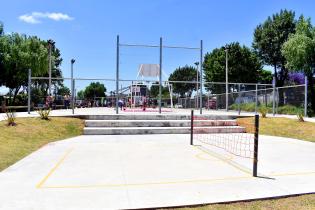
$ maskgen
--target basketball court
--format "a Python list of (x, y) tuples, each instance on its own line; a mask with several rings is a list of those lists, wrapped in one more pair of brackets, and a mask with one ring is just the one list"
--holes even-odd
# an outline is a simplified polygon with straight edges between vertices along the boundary
[(81, 136), (54, 143), (49, 144), (0, 173), (0, 209), (121, 209), (161, 207), (191, 205), (224, 202), (280, 196), (303, 193), (310, 193), (315, 191), (315, 152), (315, 147), (313, 143), (277, 137), (260, 136), (259, 146), (258, 178), (252, 177), (252, 160), (236, 156), (216, 147), (205, 145), (196, 141), (192, 147), (189, 143), (191, 137), (185, 134), (161, 135)]

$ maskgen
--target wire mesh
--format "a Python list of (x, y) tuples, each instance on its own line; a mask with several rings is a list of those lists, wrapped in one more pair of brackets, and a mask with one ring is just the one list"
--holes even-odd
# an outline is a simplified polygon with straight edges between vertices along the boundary
[(254, 141), (255, 123), (254, 118), (239, 121), (225, 120), (212, 120), (207, 117), (194, 116), (193, 121), (193, 135), (194, 141), (200, 142), (204, 146), (208, 148), (215, 147), (222, 149), (227, 152), (240, 157), (252, 159), (254, 158)]

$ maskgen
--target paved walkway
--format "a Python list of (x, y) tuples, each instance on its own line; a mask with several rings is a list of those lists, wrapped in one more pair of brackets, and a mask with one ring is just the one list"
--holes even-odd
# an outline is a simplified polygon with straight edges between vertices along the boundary
[(81, 136), (49, 144), (42, 148), (0, 173), (0, 210), (23, 210), (27, 209), (40, 210), (51, 210), (120, 209), (161, 207), (200, 204), (262, 198), (294, 194), (315, 192), (315, 144), (308, 142), (278, 137), (260, 136), (258, 169), (260, 178), (251, 177), (252, 160), (239, 158), (224, 152), (214, 147), (208, 148), (196, 142), (196, 146), (189, 146), (189, 135), (136, 135), (132, 136)]
[[(63, 110), (55, 110), (51, 111), (51, 116), (66, 116), (89, 115), (115, 115), (115, 109), (113, 108), (107, 108), (101, 107), (103, 108), (81, 108), (75, 109), (74, 115), (70, 109), (66, 110), (62, 109)], [(190, 115), (191, 111), (190, 109), (177, 109), (173, 108), (175, 109), (162, 109), (162, 114), (185, 114)], [(233, 115), (238, 116), (238, 112), (236, 111), (231, 111), (227, 112), (223, 110), (203, 110), (203, 114), (229, 115)], [(151, 109), (148, 111), (144, 112), (139, 110), (134, 112), (129, 110), (125, 112), (120, 110), (119, 114), (135, 115), (140, 114), (158, 114), (158, 109)], [(17, 112), (16, 115), (18, 117), (35, 117), (39, 116), (37, 112), (31, 112), (31, 115), (26, 112)], [(297, 116), (293, 115), (277, 115), (274, 117), (283, 117), (293, 119), (297, 119)], [(254, 114), (255, 113), (245, 112), (241, 112), (240, 116), (253, 116)], [(304, 118), (305, 120), (306, 121), (315, 123), (315, 118)], [(0, 121), (5, 119), (5, 113), (0, 113)], [(199, 110), (195, 110), (195, 114), (199, 114)], [(273, 117), (272, 113), (267, 115), (269, 117)]]

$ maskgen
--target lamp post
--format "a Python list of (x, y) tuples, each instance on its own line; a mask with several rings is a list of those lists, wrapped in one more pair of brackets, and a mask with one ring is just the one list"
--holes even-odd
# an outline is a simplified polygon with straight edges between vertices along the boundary
[(227, 44), (224, 48), (225, 53), (226, 57), (226, 70), (225, 68), (226, 72), (226, 111), (228, 111), (228, 91), (229, 93), (228, 88), (228, 52), (229, 48)]
[(199, 81), (199, 74), (198, 70), (199, 62), (197, 62), (193, 63), (197, 66), (196, 71), (197, 72), (196, 75), (196, 105), (195, 107), (197, 110), (198, 106), (198, 95), (199, 83), (198, 85)]
[(75, 97), (74, 99), (75, 90), (74, 92), (75, 86), (73, 76), (73, 64), (75, 63), (75, 59), (71, 59), (71, 94), (72, 92), (71, 96), (71, 100), (72, 114), (74, 114), (74, 105), (75, 105), (74, 101)]
[(48, 41), (49, 53), (49, 67), (48, 65), (49, 69), (49, 94), (51, 97), (51, 75), (52, 77), (51, 71), (51, 67), (52, 69), (51, 64), (52, 61), (51, 60), (51, 55), (52, 47), (54, 46), (55, 42), (53, 40), (49, 39)]

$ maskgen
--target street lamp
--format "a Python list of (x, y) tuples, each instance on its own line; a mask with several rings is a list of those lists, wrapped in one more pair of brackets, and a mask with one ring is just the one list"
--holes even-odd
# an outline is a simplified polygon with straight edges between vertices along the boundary
[(49, 94), (51, 97), (51, 75), (52, 77), (51, 71), (51, 67), (52, 69), (51, 64), (51, 55), (52, 47), (54, 46), (55, 42), (53, 40), (49, 39), (48, 41), (49, 53)]
[(196, 79), (196, 105), (195, 107), (197, 110), (198, 106), (198, 94), (199, 84), (198, 86), (199, 78), (199, 74), (198, 70), (199, 62), (197, 62), (193, 63), (197, 66), (196, 71), (197, 72)]
[(228, 111), (228, 91), (229, 93), (228, 88), (228, 53), (229, 47), (227, 44), (224, 48), (224, 49), (226, 56), (226, 111)]
[(74, 114), (74, 104), (75, 106), (74, 99), (74, 93), (75, 95), (74, 91), (75, 92), (74, 90), (75, 86), (73, 76), (73, 64), (75, 63), (75, 59), (71, 59), (71, 94), (72, 92), (71, 97), (71, 102), (72, 110), (72, 114)]

